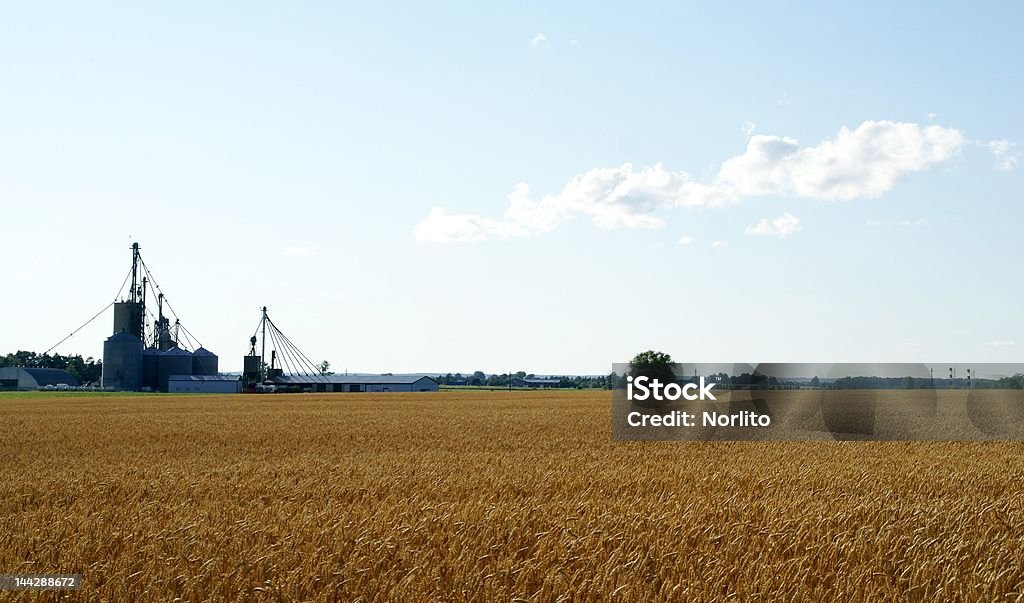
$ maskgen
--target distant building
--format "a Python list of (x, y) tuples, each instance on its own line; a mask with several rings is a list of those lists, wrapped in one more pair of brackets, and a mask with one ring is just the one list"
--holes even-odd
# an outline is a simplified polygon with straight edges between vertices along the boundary
[(560, 379), (546, 378), (548, 379), (538, 378), (512, 378), (512, 386), (518, 388), (557, 388), (560, 384)]
[(168, 380), (168, 392), (173, 393), (241, 393), (241, 375), (169, 375)]
[(5, 367), (0, 369), (0, 390), (7, 391), (27, 391), (36, 390), (48, 386), (79, 387), (79, 381), (73, 376), (64, 370), (47, 368)]
[(351, 376), (343, 375), (328, 375), (324, 376), (316, 375), (305, 376), (299, 375), (278, 376), (273, 381), (276, 386), (281, 387), (296, 386), (314, 392), (438, 392), (438, 383), (432, 377), (414, 375), (406, 376), (399, 375), (395, 376), (386, 375), (376, 376), (355, 375)]

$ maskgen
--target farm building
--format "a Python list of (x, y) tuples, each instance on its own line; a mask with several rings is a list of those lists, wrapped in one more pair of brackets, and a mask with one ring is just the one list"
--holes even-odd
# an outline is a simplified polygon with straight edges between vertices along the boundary
[(239, 393), (241, 389), (241, 377), (237, 375), (216, 375), (169, 375), (168, 380), (168, 386), (167, 391), (171, 393)]
[(34, 390), (48, 386), (60, 387), (58, 386), (78, 387), (79, 383), (77, 379), (66, 371), (58, 369), (46, 368), (5, 367), (0, 369), (0, 390)]
[(375, 376), (356, 375), (350, 376), (336, 375), (318, 376), (289, 375), (276, 377), (273, 381), (276, 386), (296, 386), (315, 392), (427, 392), (438, 391), (438, 383), (433, 378), (413, 375), (404, 376), (400, 375), (396, 376), (385, 375)]
[(560, 379), (524, 378), (513, 378), (512, 383), (512, 387), (523, 388), (557, 388), (560, 383)]

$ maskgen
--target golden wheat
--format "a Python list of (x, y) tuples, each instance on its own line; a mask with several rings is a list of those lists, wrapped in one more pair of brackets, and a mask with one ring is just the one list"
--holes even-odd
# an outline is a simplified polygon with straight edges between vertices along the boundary
[(1015, 600), (1024, 598), (1024, 445), (1001, 443), (738, 443), (612, 442), (608, 392), (444, 392), (435, 394), (212, 396), (0, 397), (0, 573), (81, 573), (83, 591), (45, 595), (103, 600), (368, 600), (822, 600)]

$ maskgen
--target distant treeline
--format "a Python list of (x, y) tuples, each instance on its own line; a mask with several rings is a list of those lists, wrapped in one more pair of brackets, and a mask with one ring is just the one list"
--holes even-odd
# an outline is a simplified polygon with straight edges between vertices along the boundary
[[(723, 372), (702, 376), (708, 381), (713, 381), (719, 389), (765, 390), (822, 389), (846, 390), (851, 389), (948, 389), (952, 387), (960, 389), (971, 387), (981, 389), (1024, 389), (1024, 373), (998, 379), (955, 379), (951, 387), (949, 379), (909, 377), (845, 377), (838, 379), (821, 379), (816, 376), (809, 379), (794, 379), (788, 378), (780, 380), (774, 376), (764, 375), (756, 372), (731, 376)], [(605, 379), (614, 387), (626, 388), (626, 375), (618, 376), (614, 372)], [(695, 382), (701, 377), (691, 376), (676, 376), (678, 383)]]
[(1013, 376), (996, 379), (954, 379), (951, 385), (949, 379), (938, 379), (909, 377), (846, 377), (832, 381), (824, 387), (831, 389), (948, 389), (952, 387), (960, 389), (971, 387), (981, 389), (1024, 389), (1024, 374), (1017, 374)]
[(0, 367), (52, 368), (65, 370), (77, 379), (82, 384), (90, 383), (99, 384), (102, 372), (102, 361), (90, 357), (84, 358), (79, 355), (73, 355), (63, 356), (59, 354), (51, 355), (19, 350), (13, 354), (9, 353), (4, 356), (0, 357)]
[(522, 371), (514, 373), (496, 374), (488, 375), (481, 371), (476, 371), (470, 375), (464, 375), (460, 373), (439, 375), (435, 378), (440, 385), (490, 387), (508, 387), (511, 379), (533, 379), (558, 380), (558, 384), (553, 387), (583, 389), (599, 389), (611, 387), (619, 378), (613, 373), (607, 377), (603, 376), (549, 376), (539, 377), (535, 374)]
[[(724, 389), (752, 389), (756, 390), (817, 388), (838, 390), (859, 389), (943, 389), (972, 387), (982, 389), (1024, 389), (1024, 375), (1020, 374), (995, 380), (991, 379), (955, 379), (951, 385), (948, 379), (939, 379), (912, 377), (868, 377), (862, 376), (823, 380), (816, 376), (808, 380), (798, 380), (786, 379), (781, 381), (774, 377), (756, 373), (733, 376), (721, 373), (704, 377), (718, 382), (717, 387)], [(680, 377), (679, 381), (693, 381), (695, 377)]]
[[(852, 389), (950, 389), (949, 379), (911, 377), (848, 377), (822, 380), (817, 377), (803, 380), (787, 379), (780, 380), (776, 377), (755, 373), (743, 373), (739, 375), (729, 375), (723, 372), (704, 376), (706, 380), (715, 382), (718, 389), (789, 390), (812, 388), (841, 390)], [(508, 387), (510, 379), (530, 379), (558, 380), (556, 388), (597, 389), (626, 388), (626, 374), (619, 375), (614, 372), (606, 376), (549, 376), (539, 377), (534, 374), (521, 371), (513, 373), (487, 375), (480, 370), (471, 374), (449, 373), (435, 377), (439, 384), (453, 386)], [(954, 379), (953, 387), (960, 389), (970, 387), (982, 389), (1024, 389), (1024, 374), (998, 379), (974, 379), (972, 384), (965, 379)], [(677, 381), (683, 383), (700, 379), (692, 376), (677, 376)]]

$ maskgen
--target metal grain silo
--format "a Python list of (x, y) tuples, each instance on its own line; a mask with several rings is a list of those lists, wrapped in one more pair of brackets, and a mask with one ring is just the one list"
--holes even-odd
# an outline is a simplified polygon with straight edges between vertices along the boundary
[(143, 345), (141, 340), (125, 332), (121, 332), (113, 335), (104, 342), (103, 351), (102, 383), (103, 387), (111, 387), (118, 390), (135, 391), (141, 389), (143, 361)]
[(160, 391), (167, 392), (169, 377), (173, 375), (192, 375), (193, 358), (191, 353), (176, 347), (174, 347), (160, 354), (158, 367), (159, 387)]
[(219, 360), (217, 355), (202, 347), (194, 351), (192, 358), (193, 362), (192, 375), (218, 375), (218, 366)]
[(159, 358), (162, 352), (155, 348), (146, 348), (142, 354), (142, 387), (157, 390), (159, 387)]
[(114, 322), (113, 331), (115, 334), (122, 331), (141, 339), (143, 326), (143, 313), (144, 309), (142, 304), (137, 302), (118, 302), (114, 304)]

